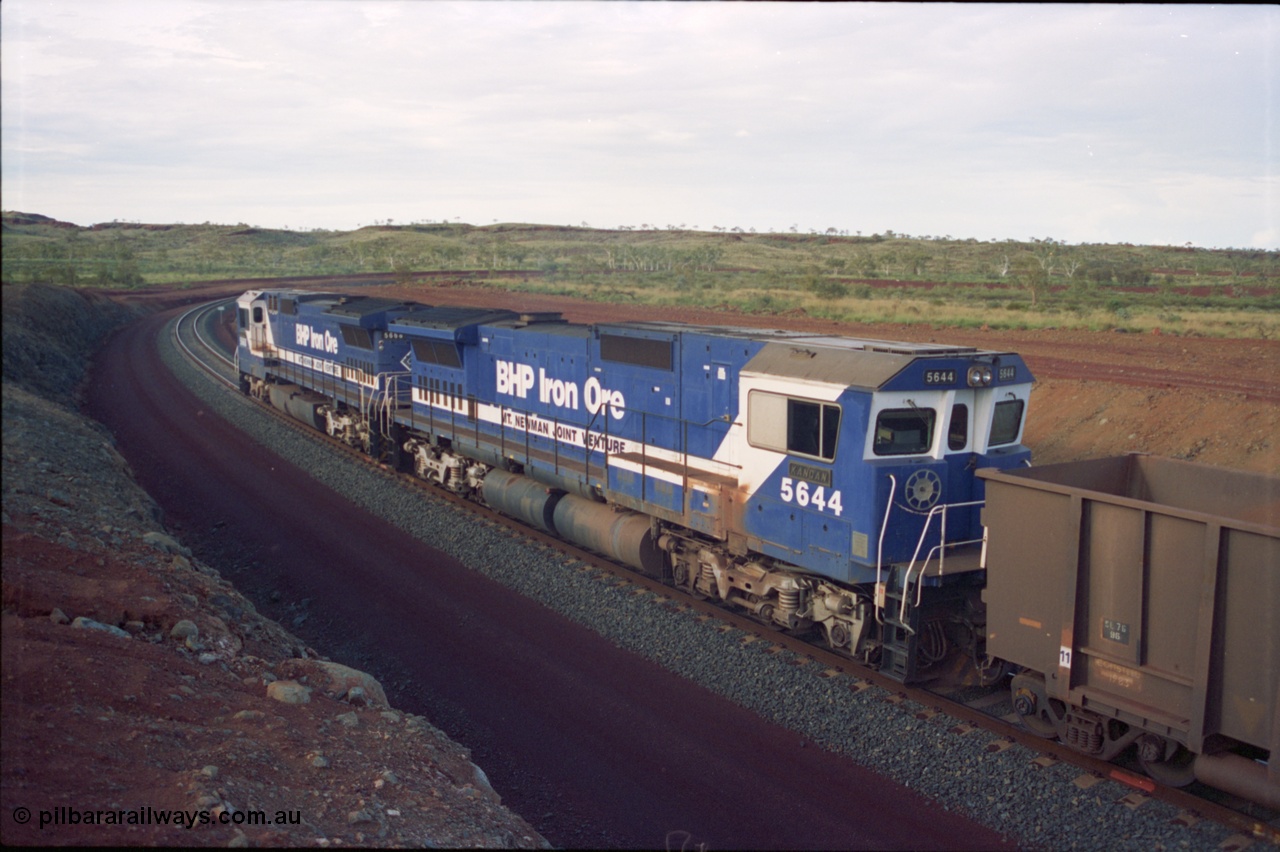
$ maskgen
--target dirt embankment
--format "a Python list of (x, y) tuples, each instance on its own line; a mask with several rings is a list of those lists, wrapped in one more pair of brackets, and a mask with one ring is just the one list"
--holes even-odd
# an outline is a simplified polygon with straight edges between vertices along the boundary
[(70, 403), (87, 359), (101, 336), (129, 314), (111, 303), (60, 288), (4, 286), (3, 485), (3, 612), (0, 622), (3, 679), (0, 841), (5, 844), (198, 845), (326, 845), (545, 846), (541, 837), (502, 803), (468, 753), (421, 718), (388, 707), (381, 685), (369, 675), (324, 659), (281, 626), (259, 615), (253, 604), (164, 530), (157, 505), (138, 486), (105, 430), (78, 414)]

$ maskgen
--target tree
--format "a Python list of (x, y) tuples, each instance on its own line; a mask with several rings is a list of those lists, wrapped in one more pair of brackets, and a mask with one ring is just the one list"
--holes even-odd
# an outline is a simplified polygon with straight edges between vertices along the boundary
[(1017, 262), (1016, 281), (1027, 289), (1031, 299), (1031, 304), (1034, 308), (1042, 298), (1046, 297), (1049, 291), (1049, 274), (1046, 268), (1035, 256), (1022, 258)]
[(1047, 238), (1042, 241), (1033, 239), (1033, 245), (1032, 254), (1036, 261), (1045, 272), (1046, 277), (1052, 275), (1055, 267), (1055, 260), (1062, 245), (1052, 238)]

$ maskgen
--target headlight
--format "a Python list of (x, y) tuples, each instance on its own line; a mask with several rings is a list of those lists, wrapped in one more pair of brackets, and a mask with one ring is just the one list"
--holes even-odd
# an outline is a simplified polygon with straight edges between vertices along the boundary
[(973, 365), (968, 369), (967, 376), (967, 384), (971, 387), (987, 387), (992, 383), (993, 377), (993, 371), (991, 366), (987, 365)]

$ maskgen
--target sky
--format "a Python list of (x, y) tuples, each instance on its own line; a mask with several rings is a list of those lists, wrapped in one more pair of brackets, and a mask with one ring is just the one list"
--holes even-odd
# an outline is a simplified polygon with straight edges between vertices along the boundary
[(114, 220), (338, 229), (432, 221), (818, 232), (885, 233), (981, 239), (1280, 248), (1280, 180), (1277, 107), (1280, 100), (1280, 6), (1141, 5), (367, 1), (325, 0), (6, 0), (0, 4), (0, 196), (4, 210), (37, 213), (83, 225)]

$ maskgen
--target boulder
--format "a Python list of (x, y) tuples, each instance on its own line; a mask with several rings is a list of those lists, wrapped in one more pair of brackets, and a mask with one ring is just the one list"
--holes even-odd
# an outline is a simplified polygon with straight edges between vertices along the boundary
[(267, 697), (288, 704), (309, 704), (311, 689), (295, 681), (289, 680), (274, 681), (267, 686)]
[(288, 659), (277, 665), (277, 672), (280, 676), (297, 680), (307, 678), (308, 682), (331, 697), (339, 699), (345, 698), (352, 689), (360, 689), (356, 694), (359, 704), (379, 709), (387, 709), (389, 705), (383, 688), (377, 679), (366, 673), (339, 663), (312, 659)]

